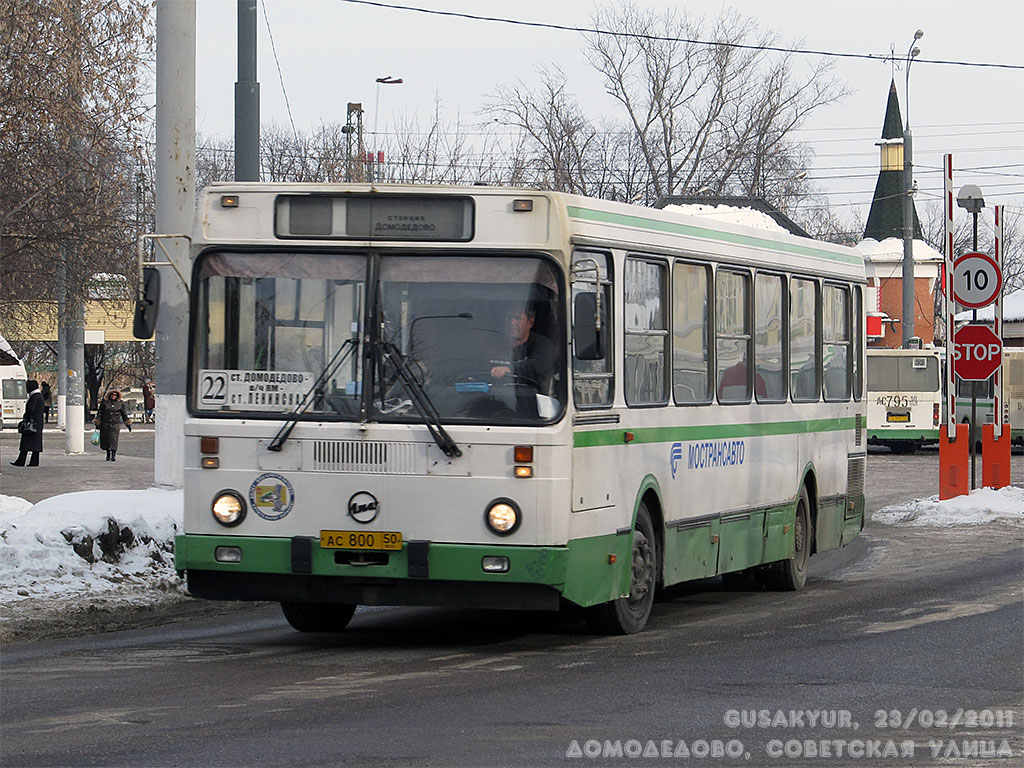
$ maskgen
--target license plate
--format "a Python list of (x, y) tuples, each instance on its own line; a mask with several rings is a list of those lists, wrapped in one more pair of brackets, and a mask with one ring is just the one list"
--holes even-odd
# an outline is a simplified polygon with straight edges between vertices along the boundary
[(396, 551), (402, 549), (402, 536), (401, 532), (377, 531), (359, 531), (321, 530), (320, 535), (320, 547), (331, 549), (378, 550)]
[(887, 422), (909, 422), (910, 418), (909, 414), (889, 413), (887, 416)]

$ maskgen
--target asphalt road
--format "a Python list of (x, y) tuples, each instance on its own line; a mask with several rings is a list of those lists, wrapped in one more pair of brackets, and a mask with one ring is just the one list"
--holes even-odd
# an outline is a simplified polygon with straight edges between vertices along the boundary
[[(579, 616), (401, 608), (360, 610), (345, 634), (305, 635), (290, 630), (275, 607), (261, 606), (229, 616), (70, 639), (7, 645), (0, 661), (0, 761), (4, 766), (67, 765), (160, 766), (342, 765), (547, 766), (697, 763), (760, 765), (1020, 765), (1024, 754), (1024, 530), (1009, 525), (949, 530), (870, 525), (851, 547), (813, 558), (808, 586), (801, 593), (729, 592), (716, 579), (668, 591), (641, 635), (611, 638), (589, 634)], [(931, 495), (938, 484), (935, 453), (899, 458), (880, 451), (869, 457), (869, 512), (891, 502)], [(658, 757), (630, 757), (636, 746)]]

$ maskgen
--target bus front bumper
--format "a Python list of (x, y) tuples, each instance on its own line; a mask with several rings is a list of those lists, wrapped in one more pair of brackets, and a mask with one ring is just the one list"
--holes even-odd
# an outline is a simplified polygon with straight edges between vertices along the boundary
[[(321, 548), (316, 538), (265, 538), (200, 535), (180, 535), (175, 540), (176, 570), (186, 573), (189, 592), (196, 597), (210, 599), (382, 605), (416, 605), (537, 610), (557, 610), (565, 583), (570, 550), (566, 547), (503, 546), (406, 541), (399, 552), (377, 553), (372, 565), (353, 564), (352, 551)], [(505, 572), (484, 571), (484, 558), (507, 558), (508, 568)], [(217, 554), (230, 547), (238, 562), (224, 562)]]

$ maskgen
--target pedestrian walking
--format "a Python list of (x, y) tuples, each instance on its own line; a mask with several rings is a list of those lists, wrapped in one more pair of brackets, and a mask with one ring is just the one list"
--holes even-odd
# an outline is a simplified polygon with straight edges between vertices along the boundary
[(27, 466), (39, 466), (39, 455), (42, 451), (42, 440), (44, 412), (43, 395), (36, 380), (27, 380), (27, 387), (29, 394), (23, 417), (18, 427), (21, 437), (19, 447), (19, 454), (16, 460), (10, 463), (14, 466), (26, 466), (26, 458), (28, 458)]
[(49, 424), (52, 404), (52, 395), (51, 388), (48, 382), (43, 381), (41, 385), (41, 393), (43, 397), (44, 409), (44, 421)]
[(120, 391), (111, 388), (99, 406), (94, 421), (94, 426), (100, 430), (100, 446), (106, 453), (106, 461), (116, 461), (120, 428), (122, 421), (131, 432), (131, 422), (120, 396)]
[(155, 397), (152, 380), (146, 380), (142, 389), (144, 409), (144, 421), (150, 423), (154, 421)]

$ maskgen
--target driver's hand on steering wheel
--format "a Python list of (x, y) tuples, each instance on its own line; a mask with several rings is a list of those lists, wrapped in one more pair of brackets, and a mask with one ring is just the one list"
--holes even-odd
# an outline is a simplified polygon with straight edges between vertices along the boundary
[(511, 373), (511, 368), (506, 365), (498, 365), (491, 368), (491, 376), (495, 379), (500, 379), (507, 375)]

